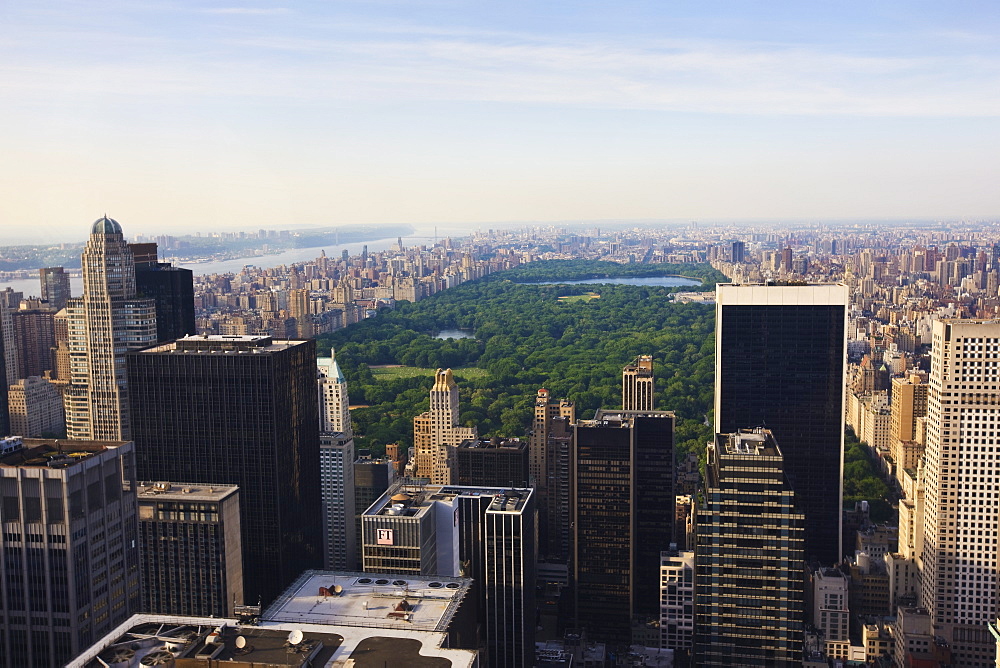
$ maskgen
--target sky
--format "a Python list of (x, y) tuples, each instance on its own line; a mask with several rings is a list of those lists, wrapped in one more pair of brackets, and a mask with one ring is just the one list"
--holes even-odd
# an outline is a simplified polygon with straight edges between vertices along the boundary
[(131, 0), (0, 2), (0, 245), (31, 237), (60, 242), (83, 240), (92, 221), (106, 212), (132, 234), (387, 223), (472, 229), (517, 222), (672, 220), (694, 221), (868, 219), (996, 220), (1000, 214), (1000, 2), (794, 1), (570, 1), (335, 0), (291, 2)]

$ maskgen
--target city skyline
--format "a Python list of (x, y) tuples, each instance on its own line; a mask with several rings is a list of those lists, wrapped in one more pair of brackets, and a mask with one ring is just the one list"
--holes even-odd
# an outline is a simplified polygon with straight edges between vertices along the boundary
[(997, 8), (987, 3), (839, 3), (836, 7), (780, 2), (761, 7), (724, 3), (673, 5), (635, 1), (615, 6), (552, 4), (541, 7), (450, 2), (161, 4), (125, 3), (18, 5), (6, 8), (0, 41), (6, 95), (0, 118), (9, 129), (2, 172), (6, 234), (57, 236), (106, 211), (137, 233), (262, 226), (277, 220), (311, 225), (390, 222), (429, 225), (496, 225), (505, 221), (877, 218), (980, 218), (1000, 215), (1000, 198), (991, 182), (999, 147)]

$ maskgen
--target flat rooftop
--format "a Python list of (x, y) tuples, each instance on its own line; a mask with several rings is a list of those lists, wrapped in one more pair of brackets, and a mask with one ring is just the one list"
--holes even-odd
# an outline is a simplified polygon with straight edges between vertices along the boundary
[(139, 482), (137, 492), (139, 502), (153, 500), (203, 501), (210, 502), (219, 502), (238, 492), (239, 487), (234, 485), (212, 485), (201, 483), (189, 483), (161, 482)]
[(276, 340), (268, 335), (190, 335), (177, 340), (136, 351), (140, 353), (173, 354), (231, 354), (235, 353), (252, 354), (259, 354), (278, 351), (306, 343), (304, 340), (288, 340), (282, 339)]
[(3, 453), (0, 457), (0, 466), (13, 467), (64, 468), (72, 466), (107, 450), (126, 445), (129, 441), (90, 441), (59, 439), (21, 439), (20, 446), (11, 439), (4, 439)]
[(721, 445), (721, 450), (725, 455), (745, 457), (749, 455), (765, 457), (781, 457), (781, 453), (770, 431), (766, 430), (746, 430), (730, 434), (717, 434), (717, 444)]
[(471, 580), (460, 578), (311, 570), (304, 573), (264, 612), (263, 619), (272, 622), (301, 623), (395, 629), (411, 629), (442, 632), (447, 630), (460, 603), (468, 593)]
[(238, 668), (257, 666), (300, 668), (342, 668), (352, 659), (356, 668), (384, 668), (388, 666), (404, 666), (416, 668), (471, 668), (477, 664), (477, 653), (472, 650), (442, 648), (446, 634), (426, 631), (274, 623), (266, 621), (257, 626), (241, 625), (234, 619), (201, 618), (140, 614), (132, 617), (67, 664), (67, 668), (143, 668), (149, 665), (182, 665), (188, 668), (210, 668), (222, 665), (232, 665)]
[(399, 484), (391, 487), (376, 500), (362, 515), (366, 516), (379, 515), (409, 517), (420, 517), (430, 509), (436, 501), (449, 502), (460, 496), (487, 496), (494, 497), (487, 511), (500, 512), (520, 512), (533, 490), (529, 488), (487, 487), (452, 485), (445, 486), (437, 485)]

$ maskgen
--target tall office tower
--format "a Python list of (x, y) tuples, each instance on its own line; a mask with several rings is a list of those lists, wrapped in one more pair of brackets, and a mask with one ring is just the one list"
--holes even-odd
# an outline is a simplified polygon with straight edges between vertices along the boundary
[(573, 446), (573, 421), (569, 418), (560, 416), (552, 419), (550, 423), (546, 451), (546, 498), (544, 507), (539, 507), (539, 552), (545, 562), (566, 564), (569, 558), (572, 542), (571, 528), (572, 516), (570, 460)]
[(628, 411), (653, 411), (655, 402), (654, 395), (653, 361), (650, 355), (640, 355), (634, 361), (623, 368), (622, 393), (622, 409)]
[(419, 477), (429, 478), (433, 484), (452, 484), (455, 471), (455, 450), (462, 441), (478, 438), (476, 427), (459, 427), (459, 391), (451, 370), (437, 369), (434, 384), (430, 392), (430, 410), (414, 417), (414, 440), (416, 472)]
[(6, 384), (11, 384), (22, 377), (20, 360), (18, 354), (17, 340), (13, 318), (13, 313), (17, 310), (19, 303), (12, 306), (0, 303), (0, 336), (4, 361), (4, 368), (6, 379)]
[(19, 377), (41, 376), (53, 368), (52, 349), (55, 345), (54, 311), (46, 309), (21, 309), (11, 313), (17, 356), (20, 362)]
[(8, 391), (10, 420), (10, 429), (13, 434), (28, 437), (47, 437), (60, 436), (65, 428), (62, 397), (56, 386), (45, 379), (34, 376), (20, 380), (10, 386)]
[(315, 376), (315, 343), (311, 341), (274, 341), (268, 336), (194, 336), (128, 354), (128, 380), (135, 399), (132, 411), (140, 477), (146, 480), (175, 480), (195, 483), (239, 485), (245, 601), (254, 604), (260, 599), (266, 604), (304, 570), (323, 565), (322, 503), (320, 493), (319, 439)]
[(745, 259), (745, 242), (741, 241), (733, 241), (731, 247), (731, 259), (733, 263), (742, 263)]
[(694, 588), (695, 554), (691, 551), (678, 551), (672, 549), (661, 553), (661, 577), (659, 586), (661, 598), (660, 615), (660, 648), (673, 649), (675, 653), (675, 665), (685, 665), (678, 660), (683, 659), (689, 660), (693, 646), (694, 624)]
[(353, 464), (354, 488), (354, 523), (355, 549), (354, 560), (359, 568), (363, 563), (361, 535), (362, 515), (396, 480), (395, 467), (391, 461), (380, 458), (373, 458), (368, 450), (361, 450), (358, 458)]
[(468, 565), (469, 574), (478, 585), (479, 617), (482, 621), (490, 666), (508, 666), (516, 668), (531, 668), (534, 664), (535, 647), (534, 643), (535, 621), (536, 508), (534, 502), (534, 492), (531, 488), (457, 486), (442, 488), (442, 494), (457, 493), (459, 554), (460, 562)]
[(659, 618), (659, 600), (660, 552), (668, 548), (672, 540), (675, 497), (674, 493), (673, 448), (674, 414), (670, 412), (605, 411), (598, 411), (593, 420), (578, 421), (575, 426), (571, 468), (574, 536), (572, 562), (575, 569), (577, 625), (585, 629), (590, 637), (616, 643), (629, 643), (632, 616)]
[(782, 250), (781, 262), (782, 266), (781, 268), (784, 273), (793, 273), (793, 251), (789, 246)]
[(923, 444), (917, 441), (917, 419), (926, 415), (928, 391), (927, 377), (914, 372), (905, 378), (892, 378), (890, 442), (890, 452), (897, 469), (896, 476), (901, 479), (907, 469), (915, 469), (919, 460), (923, 454)]
[(121, 226), (114, 220), (104, 217), (94, 223), (82, 257), (84, 286), (82, 297), (70, 299), (67, 304), (71, 374), (70, 384), (64, 395), (68, 438), (86, 440), (117, 440), (130, 438), (129, 407), (125, 363), (126, 351), (156, 343), (155, 305), (153, 300), (136, 298), (134, 260), (131, 251), (123, 236)]
[(317, 379), (320, 423), (320, 431), (324, 433), (342, 433), (348, 435), (352, 435), (349, 407), (349, 401), (346, 381), (337, 362), (331, 353), (331, 357), (323, 357), (317, 358)]
[(314, 334), (314, 329), (310, 309), (310, 298), (308, 289), (294, 289), (289, 291), (288, 300), (288, 308), (290, 316), (295, 319), (297, 334), (300, 338), (311, 338)]
[(460, 444), (456, 450), (456, 484), (466, 486), (503, 487), (528, 487), (528, 443), (519, 439), (504, 439), (495, 437), (491, 439), (468, 440)]
[(760, 429), (717, 435), (715, 443), (709, 445), (704, 499), (697, 515), (695, 610), (695, 665), (700, 667), (759, 666), (788, 668), (801, 666), (803, 651), (804, 613), (804, 589), (803, 514), (795, 509), (795, 496), (785, 479), (782, 453), (769, 430)]
[(137, 292), (144, 297), (154, 299), (156, 312), (157, 340), (160, 343), (196, 334), (194, 299), (193, 274), (191, 270), (173, 266), (166, 262), (159, 262), (157, 244), (152, 243), (130, 244), (135, 260), (135, 276)]
[[(551, 513), (549, 499), (550, 476), (549, 463), (552, 459), (548, 450), (553, 420), (560, 417), (567, 419), (571, 425), (575, 420), (575, 404), (564, 399), (558, 400), (550, 396), (548, 389), (540, 388), (536, 394), (534, 416), (529, 437), (529, 484), (536, 489), (536, 502), (539, 518), (539, 528), (540, 552), (546, 560), (552, 553), (548, 545), (553, 530), (548, 526)], [(563, 459), (564, 468), (569, 459)]]
[(956, 665), (971, 668), (993, 666), (995, 647), (986, 625), (998, 617), (998, 584), (1000, 580), (1000, 553), (997, 546), (999, 523), (997, 508), (1000, 483), (1000, 406), (1000, 321), (946, 320), (933, 322), (931, 368), (928, 399), (923, 551), (921, 575), (921, 604), (930, 611), (936, 633), (950, 643)]
[[(10, 434), (10, 423), (8, 389), (10, 384), (7, 372), (8, 366), (6, 360), (8, 345), (0, 331), (0, 438)], [(6, 309), (0, 304), (0, 318)]]
[(140, 484), (137, 493), (142, 580), (142, 611), (148, 613), (224, 618), (234, 616), (234, 606), (243, 605), (242, 553), (240, 531), (239, 493), (236, 486), (161, 482)]
[(476, 584), (477, 608), (483, 629), (490, 666), (530, 667), (534, 665), (535, 591), (535, 520), (534, 491), (530, 488), (455, 486), (417, 486), (396, 484), (380, 497), (363, 515), (364, 570), (371, 572), (454, 576), (462, 569)]
[(65, 308), (67, 301), (72, 297), (69, 273), (65, 272), (63, 267), (39, 268), (40, 288), (41, 298), (48, 302), (50, 308), (55, 311)]
[(785, 472), (806, 517), (806, 557), (828, 565), (840, 562), (844, 402), (846, 358), (846, 307), (849, 295), (845, 285), (743, 285), (721, 284), (717, 287), (715, 426), (716, 433), (734, 433), (739, 430), (763, 426), (771, 430), (784, 455)]
[(69, 334), (68, 322), (69, 318), (67, 309), (65, 308), (53, 314), (54, 344), (51, 350), (53, 376), (67, 384), (71, 378), (70, 363)]
[(0, 601), (4, 622), (0, 627), (0, 666), (11, 668), (60, 666), (139, 610), (140, 597), (133, 443), (128, 442), (62, 441), (6, 439), (0, 443), (0, 482), (4, 531), (0, 536), (0, 570), (3, 574), (4, 594)]
[(355, 447), (353, 436), (343, 433), (322, 432), (320, 436), (320, 465), (321, 495), (323, 506), (324, 538), (324, 569), (329, 570), (354, 570), (356, 566), (356, 522), (354, 473)]

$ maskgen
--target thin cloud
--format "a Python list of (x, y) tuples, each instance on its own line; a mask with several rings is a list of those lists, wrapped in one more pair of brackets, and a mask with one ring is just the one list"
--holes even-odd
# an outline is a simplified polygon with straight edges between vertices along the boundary
[(197, 10), (198, 13), (224, 15), (271, 15), (288, 13), (290, 10), (284, 7), (268, 8), (244, 7), (225, 7), (223, 8), (206, 8)]

